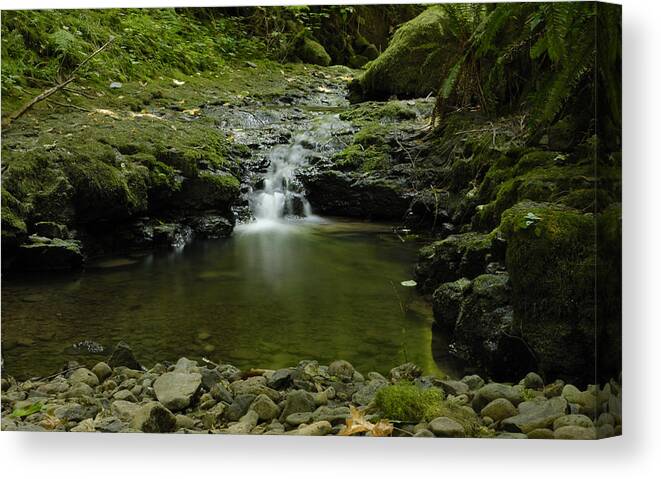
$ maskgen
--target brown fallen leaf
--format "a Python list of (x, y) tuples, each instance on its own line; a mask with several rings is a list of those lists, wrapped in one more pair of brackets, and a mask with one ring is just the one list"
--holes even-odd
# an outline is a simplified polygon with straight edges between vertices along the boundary
[(375, 424), (367, 420), (363, 412), (351, 405), (350, 408), (350, 417), (346, 419), (346, 426), (340, 431), (339, 435), (344, 436), (349, 436), (366, 432), (375, 437), (382, 437), (391, 436), (393, 429), (393, 425), (386, 420), (381, 420)]

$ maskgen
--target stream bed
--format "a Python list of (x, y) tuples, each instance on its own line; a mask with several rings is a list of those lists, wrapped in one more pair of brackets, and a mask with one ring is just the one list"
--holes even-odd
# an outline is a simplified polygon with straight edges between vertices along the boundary
[[(411, 278), (417, 245), (400, 241), (389, 225), (333, 219), (282, 222), (276, 227), (258, 228), (253, 224), (238, 228), (229, 240), (195, 241), (179, 251), (162, 251), (141, 256), (109, 258), (91, 266), (79, 275), (33, 277), (2, 282), (2, 335), (5, 372), (18, 377), (52, 374), (69, 360), (90, 361), (102, 359), (120, 339), (130, 344), (139, 359), (147, 365), (184, 356), (232, 363), (239, 367), (279, 368), (292, 365), (303, 359), (315, 359), (324, 365), (338, 358), (349, 360), (358, 370), (383, 372), (407, 360), (417, 363), (430, 373), (442, 372), (433, 357), (431, 308), (412, 289), (399, 284)], [(105, 352), (89, 352), (95, 343), (105, 348)], [(78, 349), (72, 345), (85, 341)]]

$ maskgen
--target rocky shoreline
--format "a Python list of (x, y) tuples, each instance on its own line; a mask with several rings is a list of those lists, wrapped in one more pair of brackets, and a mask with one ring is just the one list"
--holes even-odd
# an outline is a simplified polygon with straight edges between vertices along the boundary
[(364, 375), (345, 360), (337, 360), (326, 366), (306, 359), (293, 367), (276, 370), (253, 369), (242, 371), (229, 364), (216, 364), (204, 359), (201, 364), (183, 357), (173, 364), (157, 364), (147, 370), (136, 360), (129, 346), (120, 342), (106, 362), (99, 362), (90, 369), (78, 364), (69, 364), (65, 370), (48, 378), (18, 381), (10, 377), (2, 377), (2, 431), (136, 432), (161, 433), (198, 433), (288, 435), (356, 435), (422, 437), (488, 437), (518, 439), (596, 439), (621, 435), (621, 380), (613, 380), (602, 386), (589, 385), (585, 391), (559, 380), (546, 384), (538, 374), (530, 372), (517, 384), (487, 382), (476, 374), (457, 380), (423, 375), (421, 368), (409, 363), (393, 368), (387, 378), (375, 371)]

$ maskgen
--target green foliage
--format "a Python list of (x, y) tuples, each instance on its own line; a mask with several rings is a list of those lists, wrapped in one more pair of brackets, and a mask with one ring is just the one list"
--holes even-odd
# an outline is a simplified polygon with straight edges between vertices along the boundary
[(104, 82), (143, 79), (159, 74), (180, 71), (185, 74), (217, 69), (236, 55), (259, 56), (260, 40), (246, 34), (245, 20), (226, 16), (201, 21), (189, 12), (179, 12), (174, 9), (109, 9), (105, 10), (76, 10), (2, 11), (2, 94), (11, 93), (13, 89), (34, 85), (39, 86), (64, 76), (113, 35), (116, 39), (107, 52), (92, 60), (80, 74), (86, 74), (92, 79)]
[(11, 413), (11, 417), (17, 418), (21, 418), (26, 417), (41, 411), (44, 405), (40, 402), (37, 402), (25, 408), (16, 409)]
[[(471, 13), (467, 6), (447, 6), (448, 14), (444, 29), (454, 32), (455, 41), (465, 46), (458, 55), (453, 66), (444, 72), (437, 99), (435, 114), (440, 119), (448, 102), (452, 101), (459, 106), (478, 105), (488, 113), (523, 107), (532, 111), (531, 122), (537, 128), (552, 124), (569, 112), (580, 114), (583, 129), (594, 128), (590, 121), (597, 91), (602, 98), (604, 116), (609, 125), (617, 129), (621, 125), (619, 100), (620, 96), (621, 27), (619, 6), (603, 6), (592, 2), (550, 2), (546, 3), (506, 3), (493, 6), (482, 6), (483, 10)], [(597, 42), (597, 35), (604, 38), (604, 42)], [(469, 39), (464, 38), (467, 32), (472, 32)], [(599, 62), (595, 62), (595, 55), (599, 56)]]
[(414, 422), (423, 420), (433, 414), (440, 406), (444, 399), (444, 395), (442, 391), (436, 388), (422, 389), (407, 383), (401, 383), (387, 386), (379, 390), (375, 398), (375, 404), (377, 408), (381, 413), (383, 417), (396, 421)]

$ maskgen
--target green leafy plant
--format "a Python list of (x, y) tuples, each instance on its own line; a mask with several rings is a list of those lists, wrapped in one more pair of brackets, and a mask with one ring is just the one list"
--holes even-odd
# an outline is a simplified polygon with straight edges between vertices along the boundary
[(12, 412), (11, 417), (20, 418), (27, 417), (31, 415), (41, 411), (44, 405), (40, 402), (37, 402), (25, 408), (20, 408), (16, 409)]

